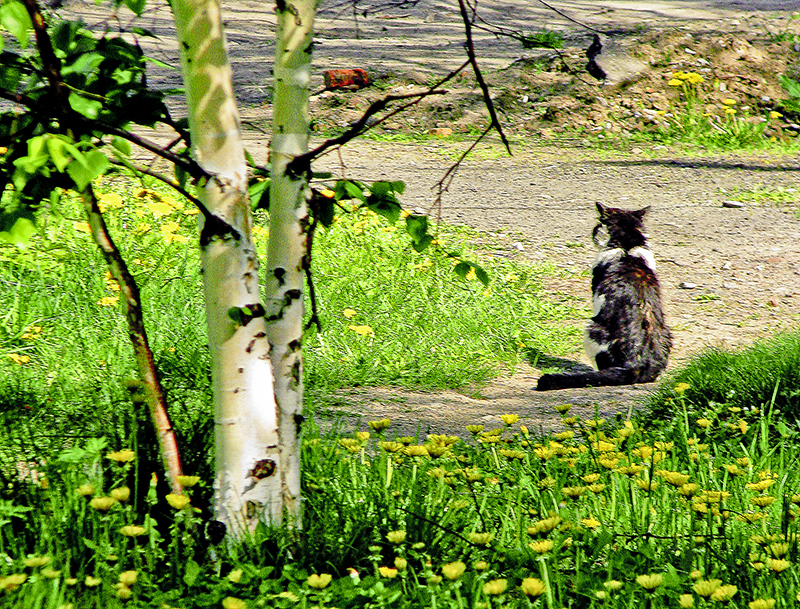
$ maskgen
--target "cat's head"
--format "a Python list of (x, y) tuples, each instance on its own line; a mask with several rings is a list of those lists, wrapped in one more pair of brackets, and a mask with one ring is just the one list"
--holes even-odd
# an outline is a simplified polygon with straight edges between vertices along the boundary
[[(647, 240), (647, 235), (645, 231), (643, 220), (650, 208), (649, 206), (641, 209), (632, 211), (603, 206), (600, 202), (595, 203), (599, 214), (599, 221), (592, 234), (593, 241), (599, 246), (612, 248), (621, 247), (627, 251), (638, 246), (646, 246)], [(598, 242), (598, 234), (601, 229), (605, 229), (608, 237), (606, 243)]]

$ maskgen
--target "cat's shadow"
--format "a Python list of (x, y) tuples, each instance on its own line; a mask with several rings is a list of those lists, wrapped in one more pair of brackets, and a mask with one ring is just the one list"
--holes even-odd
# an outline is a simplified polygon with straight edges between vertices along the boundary
[(572, 373), (593, 372), (593, 368), (581, 362), (555, 356), (549, 355), (536, 349), (529, 349), (526, 354), (532, 367), (549, 372), (565, 372)]

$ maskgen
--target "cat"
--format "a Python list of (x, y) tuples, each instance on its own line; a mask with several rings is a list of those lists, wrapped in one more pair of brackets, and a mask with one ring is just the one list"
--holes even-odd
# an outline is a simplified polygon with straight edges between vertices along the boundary
[[(592, 271), (593, 315), (586, 327), (584, 340), (586, 352), (598, 370), (545, 374), (539, 379), (537, 389), (541, 391), (569, 388), (624, 385), (654, 381), (667, 365), (672, 343), (672, 335), (665, 322), (654, 256), (648, 246), (643, 220), (650, 207), (630, 212), (596, 203), (600, 219), (592, 232), (592, 240), (601, 248)], [(598, 233), (604, 228), (609, 238), (603, 246), (598, 242)]]

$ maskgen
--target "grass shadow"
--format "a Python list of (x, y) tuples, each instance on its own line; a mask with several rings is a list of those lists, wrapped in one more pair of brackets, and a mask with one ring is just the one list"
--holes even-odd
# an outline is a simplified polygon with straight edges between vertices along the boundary
[(533, 368), (548, 372), (586, 372), (593, 371), (593, 368), (583, 363), (565, 358), (549, 355), (537, 349), (531, 348), (526, 351), (526, 357)]

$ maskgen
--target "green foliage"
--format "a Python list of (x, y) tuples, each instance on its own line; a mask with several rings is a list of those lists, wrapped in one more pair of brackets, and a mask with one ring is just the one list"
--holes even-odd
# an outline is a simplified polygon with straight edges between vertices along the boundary
[(563, 48), (564, 38), (560, 32), (546, 29), (542, 29), (531, 34), (522, 34), (519, 38), (524, 48), (529, 49), (535, 48), (558, 49)]
[(791, 425), (800, 419), (800, 334), (788, 333), (758, 342), (750, 346), (737, 349), (709, 349), (696, 356), (686, 367), (676, 372), (669, 383), (662, 386), (650, 402), (650, 408), (655, 415), (669, 417), (674, 415), (674, 403), (671, 386), (676, 383), (688, 383), (690, 387), (685, 394), (690, 413), (694, 416), (706, 416), (706, 410), (715, 411), (721, 405), (737, 409), (773, 409)]
[(780, 75), (779, 77), (781, 85), (789, 96), (789, 99), (783, 100), (780, 105), (785, 111), (800, 115), (800, 82), (785, 75)]

